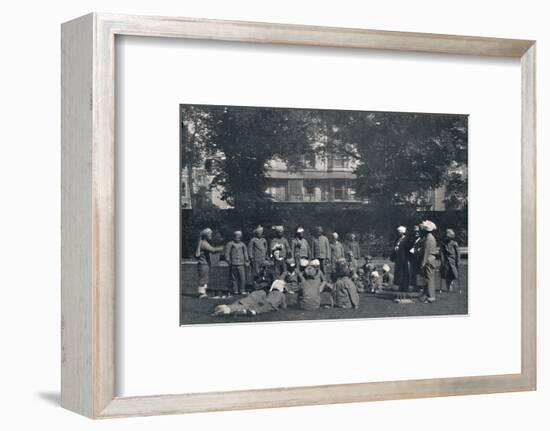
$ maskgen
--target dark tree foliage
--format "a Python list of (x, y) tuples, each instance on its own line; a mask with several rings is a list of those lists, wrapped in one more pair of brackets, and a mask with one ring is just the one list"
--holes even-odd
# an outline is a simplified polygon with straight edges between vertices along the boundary
[(466, 178), (461, 175), (453, 172), (450, 176), (446, 185), (447, 189), (447, 196), (444, 201), (448, 209), (449, 208), (459, 210), (467, 210), (468, 200), (468, 183)]
[[(412, 218), (417, 209), (427, 210), (425, 193), (446, 183), (449, 196), (446, 202), (450, 208), (463, 210), (467, 205), (467, 179), (452, 173), (455, 167), (467, 166), (467, 116), (459, 115), (292, 109), (187, 105), (181, 109), (182, 139), (182, 166), (204, 167), (206, 160), (210, 160), (206, 167), (214, 177), (210, 187), (219, 187), (223, 192), (222, 198), (235, 208), (244, 226), (262, 223), (270, 209), (270, 196), (265, 193), (268, 185), (267, 171), (271, 160), (278, 159), (285, 162), (290, 170), (299, 170), (304, 167), (303, 155), (314, 151), (322, 156), (344, 156), (355, 160), (356, 194), (369, 202), (369, 210), (378, 214), (378, 219), (389, 220), (398, 208), (403, 217)], [(192, 180), (190, 172), (189, 184), (192, 191)]]
[(422, 206), (425, 192), (441, 186), (450, 179), (450, 168), (461, 165), (467, 165), (467, 116), (410, 113), (360, 112), (337, 113), (332, 126), (333, 146), (329, 150), (357, 160), (357, 194), (380, 206), (404, 205), (417, 207)]
[(203, 160), (209, 157), (213, 158), (211, 169), (214, 176), (211, 187), (220, 186), (223, 190), (222, 198), (237, 209), (242, 208), (251, 210), (270, 200), (266, 192), (268, 182), (266, 175), (270, 160), (277, 159), (286, 162), (290, 169), (300, 169), (303, 165), (301, 155), (311, 150), (312, 138), (308, 111), (284, 109), (211, 106), (185, 106), (182, 110), (182, 124), (185, 124), (182, 142), (187, 155), (182, 166), (190, 165), (196, 167), (195, 161), (199, 158)]

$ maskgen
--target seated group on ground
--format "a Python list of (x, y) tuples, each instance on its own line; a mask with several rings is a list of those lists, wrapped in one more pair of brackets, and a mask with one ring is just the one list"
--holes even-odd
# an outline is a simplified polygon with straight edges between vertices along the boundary
[[(275, 311), (291, 306), (306, 310), (329, 308), (353, 309), (359, 307), (360, 293), (379, 295), (389, 292), (400, 292), (394, 296), (396, 302), (418, 302), (435, 303), (435, 261), (439, 259), (441, 280), (450, 292), (458, 278), (459, 251), (453, 230), (447, 229), (439, 249), (433, 233), (437, 226), (428, 219), (413, 228), (409, 236), (404, 225), (397, 228), (398, 235), (390, 258), (394, 263), (393, 274), (387, 262), (377, 267), (369, 255), (362, 258), (358, 242), (352, 233), (345, 244), (340, 243), (338, 234), (333, 232), (331, 241), (324, 235), (322, 227), (317, 227), (311, 244), (303, 237), (304, 229), (300, 227), (290, 243), (284, 236), (284, 227), (274, 226), (275, 236), (269, 243), (263, 236), (263, 230), (261, 226), (254, 230), (254, 235), (247, 246), (242, 240), (242, 231), (236, 231), (232, 240), (223, 247), (213, 247), (210, 243), (213, 230), (206, 228), (200, 234), (196, 254), (199, 279), (198, 293), (200, 298), (210, 298), (207, 294), (211, 254), (224, 252), (228, 267), (228, 279), (229, 293), (215, 291), (213, 298), (228, 298), (234, 295), (240, 295), (233, 303), (217, 305), (213, 315), (227, 315), (231, 314), (254, 315)], [(416, 296), (406, 295), (420, 291)]]

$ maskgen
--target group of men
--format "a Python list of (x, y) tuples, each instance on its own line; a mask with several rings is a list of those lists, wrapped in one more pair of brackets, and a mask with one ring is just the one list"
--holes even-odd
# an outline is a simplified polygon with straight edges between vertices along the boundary
[[(301, 269), (300, 274), (310, 265), (317, 271), (329, 286), (336, 282), (337, 268), (344, 268), (359, 292), (368, 291), (376, 293), (386, 289), (397, 289), (403, 292), (422, 290), (421, 301), (431, 303), (435, 301), (435, 262), (438, 256), (442, 263), (441, 269), (442, 277), (447, 283), (447, 287), (450, 291), (458, 275), (459, 251), (452, 230), (448, 229), (439, 252), (433, 232), (436, 228), (434, 223), (427, 220), (414, 227), (409, 235), (404, 225), (397, 228), (398, 235), (390, 259), (395, 263), (393, 275), (387, 263), (378, 270), (370, 261), (370, 256), (365, 256), (360, 266), (361, 253), (359, 243), (355, 235), (351, 233), (345, 243), (340, 242), (338, 233), (332, 233), (330, 241), (325, 235), (322, 227), (316, 227), (310, 243), (304, 236), (304, 228), (298, 227), (292, 240), (287, 240), (283, 226), (273, 226), (274, 236), (268, 241), (264, 236), (264, 229), (260, 225), (255, 229), (252, 238), (246, 245), (243, 241), (243, 235), (241, 231), (234, 232), (233, 239), (223, 247), (213, 247), (210, 243), (212, 232), (209, 228), (201, 232), (196, 254), (198, 262), (199, 284), (198, 290), (200, 298), (208, 298), (207, 289), (211, 253), (224, 253), (229, 268), (228, 285), (229, 294), (247, 295), (249, 291), (264, 290), (269, 293), (269, 285), (258, 288), (258, 283), (284, 280), (292, 268)], [(267, 272), (272, 275), (270, 280), (264, 279)], [(301, 277), (304, 283), (307, 278)]]
[[(287, 260), (292, 259), (298, 267), (302, 259), (311, 260), (316, 259), (319, 263), (321, 271), (326, 274), (329, 268), (334, 266), (339, 259), (359, 259), (361, 254), (359, 244), (354, 234), (350, 234), (348, 240), (344, 244), (340, 242), (338, 233), (333, 232), (331, 242), (324, 234), (323, 227), (316, 227), (311, 243), (304, 237), (304, 231), (302, 227), (297, 228), (294, 238), (289, 242), (284, 235), (284, 226), (273, 226), (274, 236), (269, 242), (264, 236), (264, 229), (261, 225), (254, 230), (253, 236), (247, 246), (242, 239), (243, 235), (241, 231), (234, 232), (232, 240), (227, 243), (223, 250), (227, 262), (229, 266), (229, 291), (234, 294), (246, 294), (247, 281), (252, 282), (257, 277), (266, 261), (270, 261), (273, 265), (273, 271), (276, 278), (283, 274), (287, 268)], [(247, 278), (248, 266), (250, 270), (250, 276)]]
[(440, 279), (440, 292), (445, 287), (447, 291), (452, 292), (455, 284), (459, 283), (459, 276), (460, 252), (458, 244), (455, 238), (455, 232), (451, 229), (446, 229), (443, 234), (439, 245), (433, 233), (437, 228), (434, 222), (427, 220), (414, 227), (411, 235), (407, 235), (407, 230), (403, 225), (397, 228), (398, 237), (394, 245), (394, 249), (390, 258), (395, 263), (394, 282), (400, 291), (407, 291), (422, 290), (421, 299), (428, 303), (433, 303), (436, 299), (435, 294), (436, 290), (435, 277), (436, 270), (439, 265)]

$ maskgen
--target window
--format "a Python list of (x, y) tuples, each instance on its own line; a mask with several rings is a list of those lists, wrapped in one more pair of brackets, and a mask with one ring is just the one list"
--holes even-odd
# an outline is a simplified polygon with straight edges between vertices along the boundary
[(357, 200), (355, 187), (352, 186), (348, 184), (348, 190), (347, 188), (348, 194), (348, 200), (353, 201)]
[(303, 201), (304, 187), (304, 185), (303, 180), (288, 180), (289, 200), (292, 201)]
[(353, 182), (344, 180), (336, 180), (332, 182), (333, 199), (337, 201), (356, 201), (357, 199), (356, 190), (353, 184)]
[(346, 194), (346, 186), (345, 181), (338, 180), (333, 182), (333, 190), (334, 200), (345, 200)]
[(315, 193), (315, 186), (313, 182), (311, 181), (304, 181), (304, 194), (309, 195), (314, 195)]
[(324, 181), (319, 184), (320, 188), (320, 200), (323, 201), (329, 201), (330, 199), (330, 190), (328, 181)]
[(310, 180), (306, 180), (305, 182), (304, 180), (304, 200), (309, 201), (313, 201), (317, 200), (316, 197), (316, 189), (315, 184), (314, 182)]
[(274, 183), (269, 186), (266, 192), (276, 201), (287, 201), (286, 187), (284, 184), (280, 183)]
[(350, 165), (349, 160), (347, 157), (338, 155), (332, 155), (330, 159), (330, 167), (334, 169), (335, 168), (349, 168)]

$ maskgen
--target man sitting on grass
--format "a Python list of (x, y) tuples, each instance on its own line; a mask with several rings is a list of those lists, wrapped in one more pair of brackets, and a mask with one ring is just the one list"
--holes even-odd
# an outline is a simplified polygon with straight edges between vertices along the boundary
[(312, 310), (319, 309), (321, 305), (321, 293), (326, 284), (319, 274), (320, 270), (307, 262), (307, 260), (302, 260), (301, 265), (306, 264), (305, 268), (300, 279), (300, 288), (298, 292), (299, 302), (299, 307), (304, 310)]
[(338, 265), (335, 272), (336, 280), (333, 287), (334, 301), (334, 307), (346, 309), (357, 309), (359, 306), (359, 297), (356, 284), (351, 280), (349, 268), (345, 265)]
[(382, 267), (382, 273), (381, 277), (382, 287), (385, 289), (394, 289), (394, 277), (392, 273), (390, 272), (390, 268), (388, 264), (384, 264)]
[(275, 278), (272, 268), (274, 264), (268, 260), (264, 260), (260, 265), (258, 273), (254, 277), (253, 283), (254, 291), (261, 290), (268, 291), (272, 284)]
[(383, 290), (395, 290), (394, 281), (393, 275), (391, 274), (389, 265), (384, 264), (381, 270), (381, 274), (378, 270), (371, 272), (370, 279), (371, 277), (371, 288), (373, 293), (383, 293)]
[(296, 261), (292, 258), (288, 258), (286, 261), (286, 271), (278, 278), (285, 282), (285, 286), (286, 294), (285, 293), (286, 301), (288, 306), (294, 306), (297, 302), (297, 293), (300, 288), (300, 282), (301, 276), (300, 272), (296, 267)]

